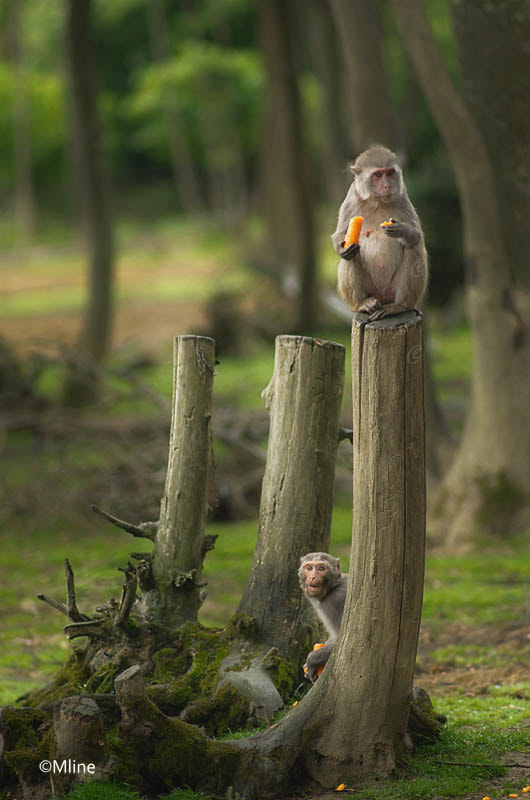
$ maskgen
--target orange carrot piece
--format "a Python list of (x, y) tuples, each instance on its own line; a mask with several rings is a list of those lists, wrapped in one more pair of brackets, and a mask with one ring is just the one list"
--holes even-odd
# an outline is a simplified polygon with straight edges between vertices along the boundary
[(363, 221), (363, 216), (357, 216), (351, 218), (346, 235), (344, 243), (344, 247), (346, 248), (355, 243), (357, 244), (359, 243), (360, 233)]

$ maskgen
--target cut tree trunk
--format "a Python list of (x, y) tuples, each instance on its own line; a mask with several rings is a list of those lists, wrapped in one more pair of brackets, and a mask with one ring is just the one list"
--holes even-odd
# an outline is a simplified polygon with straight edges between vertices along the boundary
[(296, 766), (325, 788), (392, 773), (404, 742), (410, 706), (423, 591), (425, 532), (425, 459), (423, 393), (423, 328), (420, 314), (409, 312), (367, 325), (363, 314), (354, 315), (352, 342), (354, 429), (354, 507), (350, 578), (343, 621), (334, 653), (312, 691), (278, 724), (262, 734), (240, 743), (241, 750), (252, 757), (237, 774), (233, 787), (250, 797), (278, 796)]
[(156, 599), (151, 592), (147, 604), (149, 618), (168, 629), (176, 628), (187, 622), (196, 622), (200, 603), (201, 575), (203, 557), (204, 530), (207, 510), (207, 479), (211, 448), (212, 389), (215, 370), (215, 343), (211, 338), (196, 336), (179, 336), (174, 339), (174, 389), (167, 474), (152, 560)]
[(301, 667), (318, 631), (314, 614), (300, 591), (297, 573), (301, 556), (308, 552), (329, 550), (336, 454), (339, 441), (340, 415), (344, 378), (344, 347), (339, 344), (305, 337), (279, 336), (276, 340), (275, 364), (272, 379), (262, 394), (271, 418), (266, 467), (263, 481), (259, 520), (259, 535), (250, 576), (236, 614), (229, 625), (236, 639), (230, 654), (221, 666), (222, 680), (231, 684), (251, 702), (259, 719), (269, 720), (283, 705), (283, 700), (273, 681), (272, 667), (277, 654), (288, 661), (292, 685), (296, 685)]
[(255, 617), (257, 639), (275, 644), (283, 655), (300, 657), (300, 642), (307, 637), (309, 605), (302, 598), (297, 573), (301, 556), (308, 552), (329, 550), (336, 453), (339, 441), (339, 417), (343, 392), (345, 351), (342, 345), (305, 337), (281, 336), (276, 339), (275, 366), (273, 376), (263, 395), (271, 420), (266, 468), (262, 488), (259, 523), (259, 535), (250, 576), (237, 612)]

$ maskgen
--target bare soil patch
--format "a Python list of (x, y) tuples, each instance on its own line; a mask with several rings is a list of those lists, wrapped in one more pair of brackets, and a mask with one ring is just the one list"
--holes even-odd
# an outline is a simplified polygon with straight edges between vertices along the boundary
[[(113, 350), (117, 352), (125, 348), (152, 354), (157, 354), (170, 346), (174, 336), (187, 333), (198, 333), (206, 329), (207, 321), (203, 303), (169, 303), (140, 301), (136, 303), (121, 304), (117, 309), (114, 323)], [(74, 344), (79, 333), (82, 319), (78, 313), (53, 313), (49, 314), (38, 314), (21, 317), (5, 317), (0, 320), (0, 336), (4, 336), (20, 355), (36, 349), (46, 352), (54, 352), (63, 346), (70, 346)]]

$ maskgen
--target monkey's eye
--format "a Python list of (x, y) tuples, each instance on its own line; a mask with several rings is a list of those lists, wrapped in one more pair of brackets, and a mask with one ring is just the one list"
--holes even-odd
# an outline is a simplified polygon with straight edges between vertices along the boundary
[(387, 176), (389, 177), (393, 177), (395, 174), (395, 169), (392, 168), (387, 170)]
[(378, 170), (373, 173), (373, 177), (377, 178), (375, 179), (380, 179), (382, 176), (383, 175), (382, 171)]

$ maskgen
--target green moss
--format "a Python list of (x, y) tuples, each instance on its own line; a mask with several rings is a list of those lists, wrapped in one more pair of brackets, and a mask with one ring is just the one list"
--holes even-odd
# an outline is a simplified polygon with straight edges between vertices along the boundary
[(51, 682), (44, 687), (33, 691), (23, 698), (24, 705), (34, 708), (73, 695), (84, 693), (86, 682), (89, 678), (89, 671), (86, 661), (86, 647), (76, 646), (68, 660), (60, 670), (56, 673)]
[(186, 714), (186, 721), (195, 725), (203, 726), (207, 735), (223, 735), (229, 731), (243, 727), (249, 715), (249, 704), (232, 685), (226, 683), (220, 685), (212, 698), (201, 697), (188, 708)]
[(298, 670), (297, 664), (289, 661), (278, 654), (274, 653), (270, 657), (272, 663), (269, 668), (273, 682), (285, 703), (288, 700), (292, 693), (297, 680)]
[(230, 645), (222, 631), (207, 629), (200, 625), (190, 623), (182, 628), (173, 647), (165, 647), (155, 653), (153, 659), (154, 664), (153, 675), (156, 683), (147, 687), (148, 697), (163, 711), (170, 716), (175, 716), (198, 697), (208, 705), (217, 688), (219, 667), (228, 654)]
[(153, 660), (154, 666), (153, 675), (155, 680), (162, 683), (178, 678), (186, 672), (190, 664), (190, 660), (186, 654), (181, 652), (174, 647), (167, 647), (161, 649), (154, 654)]
[(4, 740), (4, 759), (8, 772), (7, 781), (16, 775), (29, 782), (37, 782), (43, 778), (38, 766), (41, 760), (49, 756), (49, 736), (45, 733), (50, 724), (49, 715), (40, 710), (32, 708), (17, 708), (6, 706), (2, 712), (2, 732)]
[(243, 613), (235, 613), (228, 621), (226, 628), (226, 635), (230, 640), (239, 639), (252, 639), (255, 633), (256, 627), (256, 620), (253, 616)]
[(121, 670), (121, 665), (110, 662), (101, 667), (95, 672), (90, 677), (86, 682), (85, 688), (87, 692), (109, 693), (113, 691), (114, 679)]

